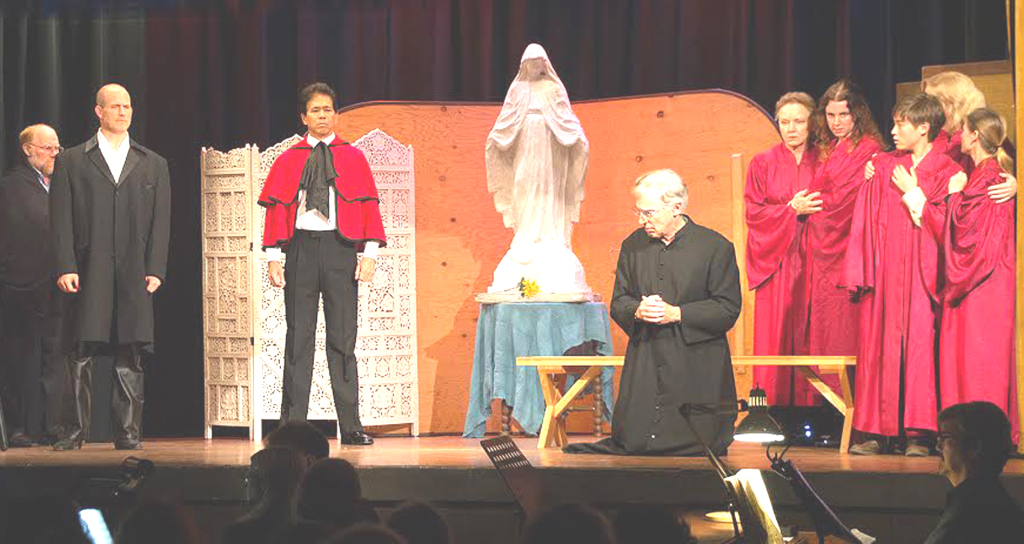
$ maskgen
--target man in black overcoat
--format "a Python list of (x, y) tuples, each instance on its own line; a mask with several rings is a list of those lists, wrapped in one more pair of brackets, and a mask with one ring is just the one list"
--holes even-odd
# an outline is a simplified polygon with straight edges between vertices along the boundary
[(58, 155), (51, 190), (51, 211), (58, 285), (68, 295), (66, 344), (71, 353), (69, 366), (73, 412), (62, 439), (55, 445), (55, 449), (78, 449), (88, 435), (91, 403), (90, 392), (92, 358), (97, 355), (114, 356), (111, 414), (116, 449), (139, 449), (143, 402), (143, 355), (152, 353), (154, 336), (152, 297), (165, 278), (170, 227), (170, 184), (167, 161), (128, 136), (133, 111), (129, 92), (119, 85), (109, 84), (98, 90), (95, 111), (101, 125), (98, 133), (87, 141)]
[(0, 333), (0, 367), (3, 371), (0, 377), (10, 444), (16, 448), (42, 443), (52, 444), (57, 439), (62, 390), (66, 368), (60, 347), (61, 317), (61, 295), (55, 284), (49, 213), (49, 193), (55, 158), (61, 150), (57, 132), (47, 125), (37, 124), (25, 128), (19, 136), (23, 158), (0, 180), (0, 286), (4, 317)]

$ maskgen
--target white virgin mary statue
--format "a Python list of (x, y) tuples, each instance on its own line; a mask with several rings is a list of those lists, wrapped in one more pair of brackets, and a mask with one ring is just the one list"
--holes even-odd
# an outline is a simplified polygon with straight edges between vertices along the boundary
[(578, 119), (572, 111), (565, 87), (552, 66), (543, 47), (531, 43), (523, 54), (519, 71), (508, 91), (500, 114), (487, 139), (485, 156), (489, 191), (493, 194), (497, 211), (502, 214), (505, 226), (515, 230), (511, 246), (494, 273), (494, 280), (487, 293), (514, 292), (521, 279), (534, 280), (541, 290), (539, 299), (589, 300), (593, 291), (587, 286), (582, 265), (571, 249), (572, 224), (578, 222), (589, 155), (589, 144)]

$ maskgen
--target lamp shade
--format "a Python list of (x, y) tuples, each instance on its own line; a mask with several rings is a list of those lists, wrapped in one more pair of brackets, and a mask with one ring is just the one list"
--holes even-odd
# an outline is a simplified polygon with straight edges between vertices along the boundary
[(743, 442), (764, 443), (770, 443), (781, 442), (785, 440), (785, 436), (780, 426), (767, 412), (767, 399), (765, 391), (756, 387), (750, 391), (749, 402), (749, 413), (735, 430), (733, 436), (735, 440)]

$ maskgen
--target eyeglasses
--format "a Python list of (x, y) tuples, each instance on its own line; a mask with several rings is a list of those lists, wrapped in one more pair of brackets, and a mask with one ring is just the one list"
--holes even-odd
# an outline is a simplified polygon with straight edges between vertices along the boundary
[(30, 143), (26, 144), (43, 150), (48, 153), (53, 154), (58, 154), (64, 150), (64, 148), (60, 146), (52, 146), (48, 145), (44, 146), (39, 145)]
[(648, 220), (665, 208), (668, 205), (666, 205), (654, 210), (650, 210), (634, 209), (633, 212), (637, 217), (644, 220)]

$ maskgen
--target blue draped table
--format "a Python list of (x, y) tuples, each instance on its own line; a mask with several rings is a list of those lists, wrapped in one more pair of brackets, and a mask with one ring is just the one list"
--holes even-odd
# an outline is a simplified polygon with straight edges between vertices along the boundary
[[(567, 303), (518, 302), (512, 303), (482, 304), (477, 329), (470, 393), (463, 436), (469, 438), (484, 437), (487, 418), (491, 415), (492, 399), (502, 399), (513, 408), (513, 416), (525, 432), (535, 435), (539, 433), (545, 410), (545, 404), (536, 367), (516, 367), (516, 358), (522, 356), (553, 356), (569, 354), (609, 356), (613, 354), (608, 309), (601, 303)], [(605, 368), (601, 380), (606, 418), (611, 420), (613, 368)], [(579, 351), (589, 348), (589, 353)]]

